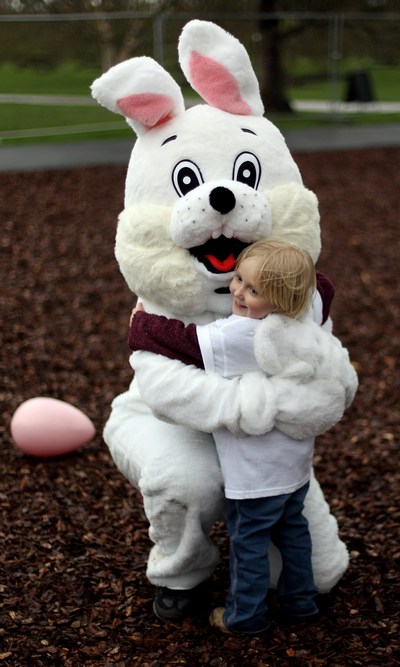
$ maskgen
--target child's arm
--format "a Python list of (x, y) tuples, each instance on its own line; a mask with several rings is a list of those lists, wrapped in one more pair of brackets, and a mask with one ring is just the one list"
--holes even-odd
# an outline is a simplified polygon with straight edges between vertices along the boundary
[(131, 327), (134, 316), (139, 312), (145, 312), (144, 307), (142, 303), (138, 301), (136, 305), (132, 310), (129, 322), (129, 326)]
[(146, 313), (140, 304), (132, 311), (128, 341), (129, 348), (134, 351), (141, 350), (155, 353), (193, 365), (204, 370), (204, 366), (198, 342), (195, 324), (184, 325), (180, 320), (170, 319), (163, 316)]

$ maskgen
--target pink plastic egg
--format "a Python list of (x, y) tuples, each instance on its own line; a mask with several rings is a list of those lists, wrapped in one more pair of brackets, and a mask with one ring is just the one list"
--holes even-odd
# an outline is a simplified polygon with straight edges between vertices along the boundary
[(91, 420), (79, 409), (61, 400), (45, 397), (36, 397), (26, 401), (17, 408), (11, 420), (11, 434), (16, 446), (26, 454), (38, 457), (51, 457), (66, 454), (77, 449), (91, 440), (95, 434), (95, 429)]

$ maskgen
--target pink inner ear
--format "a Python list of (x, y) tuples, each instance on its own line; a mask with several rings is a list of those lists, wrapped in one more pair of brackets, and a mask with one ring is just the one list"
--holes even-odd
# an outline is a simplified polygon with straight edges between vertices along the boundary
[(233, 114), (244, 115), (251, 115), (252, 112), (250, 106), (241, 97), (238, 85), (232, 74), (223, 66), (216, 61), (193, 50), (190, 57), (189, 68), (192, 85), (211, 106), (218, 108)]
[(118, 100), (117, 104), (124, 116), (131, 119), (139, 122), (146, 127), (151, 128), (168, 120), (172, 117), (173, 103), (173, 99), (166, 95), (151, 93), (142, 93), (140, 94), (133, 94)]

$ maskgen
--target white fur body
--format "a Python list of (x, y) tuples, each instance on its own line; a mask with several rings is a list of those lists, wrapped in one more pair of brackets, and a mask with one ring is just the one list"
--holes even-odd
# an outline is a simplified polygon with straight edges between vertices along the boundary
[[(138, 58), (114, 67), (93, 84), (93, 95), (102, 105), (125, 116), (138, 135), (128, 169), (125, 193), (125, 208), (119, 218), (115, 252), (121, 270), (131, 290), (143, 300), (146, 310), (201, 324), (230, 313), (232, 300), (226, 291), (233, 274), (230, 245), (239, 242), (246, 244), (271, 235), (306, 248), (316, 262), (320, 251), (320, 235), (317, 196), (303, 186), (301, 176), (280, 132), (264, 116), (257, 83), (246, 52), (238, 41), (213, 24), (195, 20), (184, 27), (179, 46), (180, 61), (186, 77), (208, 103), (184, 111), (182, 94), (170, 75), (148, 58)], [(153, 542), (146, 572), (152, 584), (189, 589), (210, 576), (218, 560), (218, 551), (209, 538), (209, 529), (223, 511), (222, 480), (212, 437), (205, 431), (203, 401), (209, 400), (210, 418), (233, 430), (239, 424), (241, 432), (265, 428), (265, 423), (293, 424), (295, 408), (285, 417), (279, 397), (285, 393), (288, 379), (280, 375), (282, 385), (261, 372), (228, 387), (224, 379), (210, 376), (165, 358), (139, 353), (134, 362), (138, 374), (127, 391), (116, 398), (103, 434), (118, 468), (141, 492)], [(313, 542), (313, 563), (317, 587), (326, 592), (340, 579), (348, 564), (347, 549), (338, 536), (337, 524), (313, 476), (305, 507)], [(310, 379), (307, 395), (308, 408), (319, 415), (320, 429), (337, 421), (355, 390), (349, 360), (339, 352), (340, 366), (329, 400)], [(241, 412), (255, 386), (259, 388), (257, 405), (266, 405), (270, 413), (254, 411), (246, 421)], [(276, 585), (280, 560), (272, 553), (272, 585)], [(321, 353), (327, 369), (333, 348), (330, 343)], [(212, 244), (222, 240), (226, 251), (223, 255)], [(204, 247), (204, 256), (192, 253)], [(167, 417), (181, 423), (165, 423)], [(209, 77), (210, 62), (216, 66)]]

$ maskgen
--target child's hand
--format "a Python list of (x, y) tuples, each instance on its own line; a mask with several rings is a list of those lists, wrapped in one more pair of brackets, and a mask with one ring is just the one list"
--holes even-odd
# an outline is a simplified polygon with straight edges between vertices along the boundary
[(145, 309), (144, 308), (143, 304), (140, 302), (138, 302), (131, 312), (130, 321), (129, 323), (131, 324), (134, 317), (137, 312), (144, 312)]

